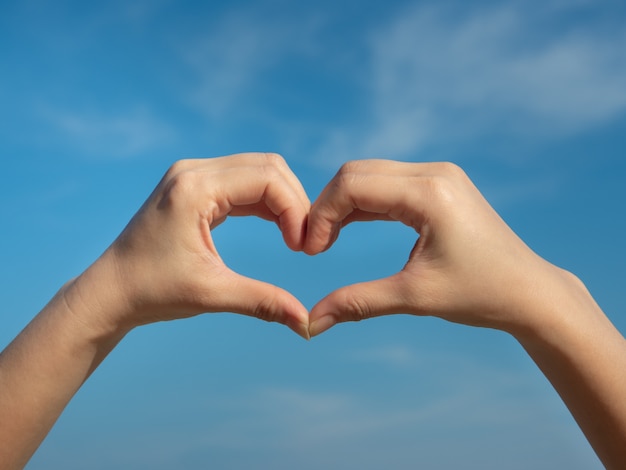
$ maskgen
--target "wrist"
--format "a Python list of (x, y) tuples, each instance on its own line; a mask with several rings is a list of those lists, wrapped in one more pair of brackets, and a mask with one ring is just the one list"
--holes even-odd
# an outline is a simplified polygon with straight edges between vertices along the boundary
[(107, 251), (99, 259), (80, 275), (64, 285), (61, 290), (61, 296), (73, 318), (91, 340), (97, 342), (118, 341), (132, 329), (131, 325), (123, 320), (130, 316), (131, 304), (127, 299), (114, 261)]
[(535, 345), (550, 345), (557, 346), (562, 343), (564, 337), (568, 335), (577, 335), (592, 327), (596, 328), (606, 323), (610, 323), (581, 280), (572, 273), (544, 261), (548, 268), (543, 270), (545, 276), (538, 276), (533, 279), (523, 302), (517, 307), (519, 316), (522, 320), (516, 323), (508, 330), (522, 345), (531, 347)]

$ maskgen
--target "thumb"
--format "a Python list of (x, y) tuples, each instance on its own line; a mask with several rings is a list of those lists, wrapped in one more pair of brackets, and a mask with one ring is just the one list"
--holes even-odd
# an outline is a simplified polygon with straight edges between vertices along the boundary
[(213, 312), (217, 310), (242, 314), (258, 318), (262, 320), (284, 324), (296, 333), (306, 339), (310, 338), (308, 331), (308, 312), (298, 299), (285, 290), (272, 284), (253, 279), (239, 274), (233, 271), (229, 271), (220, 277), (220, 285), (216, 290), (219, 298), (212, 297), (211, 302)]
[(309, 333), (311, 337), (318, 335), (338, 323), (350, 321), (358, 321), (379, 316), (397, 313), (405, 313), (409, 310), (405, 298), (403, 285), (400, 273), (378, 280), (359, 283), (343, 287), (331, 293), (315, 305), (312, 309), (309, 316)]

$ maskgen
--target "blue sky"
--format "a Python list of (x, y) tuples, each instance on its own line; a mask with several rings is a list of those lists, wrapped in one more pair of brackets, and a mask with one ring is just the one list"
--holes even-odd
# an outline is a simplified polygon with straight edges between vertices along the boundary
[[(198, 2), (168, 1), (52, 2), (24, 0), (0, 5), (0, 157), (2, 162), (0, 256), (1, 347), (7, 344), (65, 281), (79, 273), (114, 239), (172, 162), (183, 157), (208, 157), (246, 151), (273, 151), (283, 154), (313, 199), (345, 160), (374, 157), (419, 161), (448, 160), (461, 164), (508, 223), (542, 256), (580, 275), (620, 331), (625, 332), (626, 232), (626, 4), (620, 0), (442, 1), (260, 1)], [(514, 340), (500, 332), (468, 328), (429, 318), (398, 316), (339, 326), (307, 343), (282, 327), (235, 315), (215, 314), (178, 322), (148, 326), (131, 333), (84, 386), (32, 461), (29, 469), (294, 468), (585, 469), (602, 467), (553, 390)], [(308, 306), (340, 285), (387, 275), (401, 268), (416, 237), (409, 229), (389, 223), (359, 224), (346, 228), (332, 251), (313, 258), (286, 250), (274, 225), (247, 218), (229, 220), (214, 232), (218, 248), (232, 268), (289, 289)]]

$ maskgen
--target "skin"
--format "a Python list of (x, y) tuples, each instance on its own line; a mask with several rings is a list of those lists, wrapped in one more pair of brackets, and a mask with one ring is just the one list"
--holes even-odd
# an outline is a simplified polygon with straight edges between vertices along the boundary
[[(607, 468), (619, 468), (626, 459), (626, 342), (577, 278), (537, 256), (510, 229), (492, 209), (460, 168), (447, 163), (404, 163), (379, 160), (355, 161), (343, 166), (312, 206), (303, 188), (281, 157), (271, 154), (243, 154), (217, 159), (179, 161), (169, 170), (150, 197), (111, 247), (79, 277), (69, 282), (0, 355), (0, 469), (22, 469), (77, 390), (112, 349), (132, 328), (149, 323), (188, 317), (205, 312), (230, 311), (284, 324), (306, 339), (321, 333), (338, 323), (397, 313), (431, 315), (462, 324), (500, 329), (514, 336), (552, 382)], [(314, 255), (330, 248), (346, 224), (357, 221), (396, 220), (414, 228), (420, 236), (403, 270), (389, 278), (343, 287), (324, 298), (308, 313), (298, 300), (280, 288), (238, 275), (224, 264), (212, 243), (211, 230), (231, 215), (253, 215), (276, 222), (288, 247)]]
[(452, 322), (498, 329), (513, 335), (529, 354), (559, 393), (605, 466), (610, 469), (623, 468), (626, 457), (626, 341), (605, 315), (580, 281), (573, 275), (545, 261), (526, 246), (494, 211), (461, 169), (449, 163), (409, 163), (372, 160), (347, 163), (326, 187), (311, 208), (304, 251), (313, 255), (330, 248), (344, 225), (355, 221), (396, 220), (414, 228), (420, 236), (405, 266), (399, 273), (384, 279), (344, 287), (330, 294), (312, 308), (309, 319), (311, 337), (320, 334), (337, 323), (396, 313), (436, 316)]
[(222, 262), (211, 239), (211, 230), (231, 215), (254, 215), (276, 222), (288, 247), (299, 251), (303, 245), (306, 219), (311, 204), (300, 183), (280, 156), (270, 154), (244, 154), (223, 158), (177, 162), (167, 173), (146, 202), (119, 237), (96, 262), (77, 278), (68, 283), (0, 355), (0, 469), (5, 470), (23, 468), (77, 390), (106, 356), (131, 329), (144, 324), (193, 316), (205, 312), (231, 311), (285, 324), (301, 336), (308, 338), (308, 312), (296, 298), (278, 287), (244, 277), (232, 271)]

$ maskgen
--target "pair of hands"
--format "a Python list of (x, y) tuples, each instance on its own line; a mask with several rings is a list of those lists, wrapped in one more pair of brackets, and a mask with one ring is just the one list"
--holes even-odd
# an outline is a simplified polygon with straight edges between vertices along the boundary
[[(337, 323), (396, 313), (437, 316), (451, 321), (506, 330), (526, 327), (535, 320), (527, 316), (529, 296), (544, 284), (540, 274), (556, 269), (533, 253), (504, 223), (460, 168), (448, 163), (408, 163), (380, 160), (355, 161), (345, 164), (313, 203), (282, 157), (274, 154), (243, 154), (203, 160), (183, 160), (173, 165), (127, 227), (90, 270), (106, 265), (106, 276), (80, 276), (76, 284), (97, 278), (104, 297), (116, 291), (117, 307), (108, 310), (110, 317), (91, 319), (111, 330), (127, 331), (141, 324), (192, 316), (205, 312), (235, 312), (285, 324), (304, 338), (319, 334)], [(276, 286), (243, 276), (226, 267), (213, 243), (211, 231), (229, 216), (257, 216), (277, 223), (287, 247), (314, 255), (330, 248), (345, 225), (357, 221), (384, 220), (399, 221), (414, 229), (420, 235), (403, 270), (388, 278), (346, 286), (331, 293), (314, 306), (310, 313), (292, 294)], [(82, 285), (83, 290), (95, 287)]]
[[(175, 163), (122, 233), (93, 265), (67, 285), (0, 355), (0, 458), (7, 468), (22, 468), (79, 387), (126, 333), (138, 325), (196, 315), (204, 312), (231, 311), (283, 323), (305, 338), (319, 334), (337, 323), (396, 313), (437, 316), (450, 321), (504, 330), (515, 336), (557, 390), (607, 468), (622, 468), (626, 458), (626, 342), (577, 278), (540, 258), (511, 231), (459, 167), (448, 163), (407, 163), (379, 160), (356, 161), (344, 165), (312, 205), (301, 184), (280, 156), (269, 154), (242, 154), (206, 160), (188, 160)], [(329, 294), (308, 311), (293, 295), (275, 286), (236, 274), (223, 263), (212, 240), (212, 230), (230, 215), (254, 215), (276, 222), (289, 248), (314, 255), (330, 248), (346, 224), (377, 219), (398, 221), (412, 227), (419, 236), (403, 270), (387, 278), (346, 286)]]

